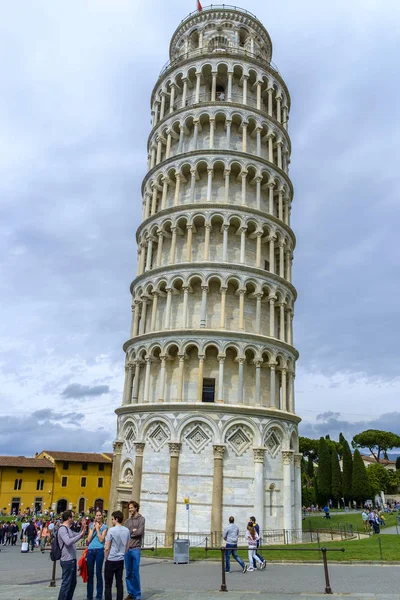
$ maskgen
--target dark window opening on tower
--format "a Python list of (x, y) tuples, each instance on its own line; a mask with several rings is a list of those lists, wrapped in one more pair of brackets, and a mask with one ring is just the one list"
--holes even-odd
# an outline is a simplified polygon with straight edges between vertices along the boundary
[(215, 379), (208, 378), (204, 378), (203, 381), (203, 385), (202, 402), (214, 402), (215, 400)]
[(270, 265), (268, 260), (265, 260), (264, 263), (264, 269), (267, 271), (271, 270), (270, 269)]

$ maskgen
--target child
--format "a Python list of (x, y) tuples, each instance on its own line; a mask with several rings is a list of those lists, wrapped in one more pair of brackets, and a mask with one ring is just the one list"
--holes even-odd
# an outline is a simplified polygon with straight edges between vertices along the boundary
[(248, 556), (249, 564), (248, 571), (254, 571), (253, 560), (256, 561), (257, 565), (259, 569), (265, 568), (266, 564), (262, 562), (256, 553), (257, 547), (257, 542), (259, 537), (252, 522), (248, 522), (247, 529), (245, 536), (245, 540), (248, 545)]

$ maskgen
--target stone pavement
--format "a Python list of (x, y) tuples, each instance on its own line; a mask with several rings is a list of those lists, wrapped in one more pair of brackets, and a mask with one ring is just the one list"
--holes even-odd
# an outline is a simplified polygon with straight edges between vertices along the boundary
[[(324, 597), (325, 584), (322, 564), (305, 565), (269, 563), (266, 570), (243, 574), (234, 563), (233, 572), (227, 576), (228, 598), (235, 600), (248, 600), (252, 598), (268, 598), (268, 600), (313, 600)], [(221, 582), (220, 566), (219, 562), (194, 562), (189, 565), (175, 565), (169, 561), (149, 558), (142, 560), (141, 573), (143, 600), (214, 600), (221, 597), (219, 590)], [(52, 565), (48, 554), (43, 555), (37, 550), (33, 553), (21, 554), (19, 548), (5, 547), (0, 554), (0, 600), (57, 600), (60, 581), (57, 576), (57, 588), (49, 588)], [(332, 588), (338, 598), (346, 597), (350, 600), (400, 600), (400, 567), (381, 565), (350, 565), (332, 564), (329, 568)], [(86, 586), (78, 577), (78, 585), (73, 600), (86, 600)], [(58, 575), (61, 569), (57, 563)]]

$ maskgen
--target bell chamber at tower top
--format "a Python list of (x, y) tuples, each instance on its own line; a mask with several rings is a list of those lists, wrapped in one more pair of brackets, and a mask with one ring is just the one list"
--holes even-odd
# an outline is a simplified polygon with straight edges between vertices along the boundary
[(258, 57), (270, 64), (272, 56), (272, 43), (267, 31), (258, 19), (247, 11), (234, 7), (230, 8), (225, 5), (220, 7), (212, 6), (203, 11), (196, 11), (183, 20), (172, 37), (170, 47), (170, 57), (171, 61), (177, 60), (190, 54), (195, 54), (200, 52), (244, 54), (248, 53)]

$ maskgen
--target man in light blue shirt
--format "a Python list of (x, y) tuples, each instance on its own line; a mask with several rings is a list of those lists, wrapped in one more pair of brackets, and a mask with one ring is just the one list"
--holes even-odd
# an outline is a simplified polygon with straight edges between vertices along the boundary
[(105, 587), (105, 591), (104, 600), (112, 600), (112, 587), (114, 575), (116, 580), (117, 596), (116, 600), (123, 600), (123, 580), (124, 558), (128, 548), (130, 537), (129, 529), (122, 525), (123, 515), (122, 511), (116, 511), (112, 513), (112, 522), (113, 526), (108, 531), (106, 536), (105, 551), (105, 567), (104, 571)]

